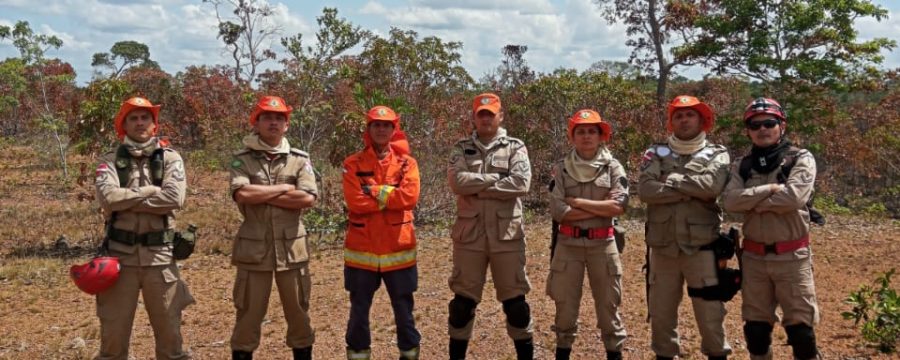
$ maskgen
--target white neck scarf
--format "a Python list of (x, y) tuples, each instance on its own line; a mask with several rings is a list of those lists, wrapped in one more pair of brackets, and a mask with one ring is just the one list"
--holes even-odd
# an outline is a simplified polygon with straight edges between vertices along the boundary
[(678, 139), (673, 133), (668, 139), (669, 146), (676, 154), (683, 155), (691, 155), (702, 149), (707, 145), (705, 132), (700, 132), (695, 138), (688, 140), (684, 140)]
[(612, 156), (607, 147), (600, 147), (597, 151), (596, 155), (591, 159), (582, 159), (574, 148), (564, 160), (564, 167), (566, 171), (572, 178), (581, 183), (593, 181), (597, 176), (599, 171), (608, 164)]
[(157, 137), (153, 137), (148, 141), (143, 143), (139, 143), (127, 136), (125, 136), (123, 143), (133, 157), (142, 157), (151, 155), (153, 151), (159, 148), (159, 142)]
[(258, 134), (251, 134), (243, 137), (243, 145), (249, 149), (266, 152), (270, 154), (285, 154), (289, 153), (291, 148), (287, 139), (283, 137), (279, 145), (275, 147), (269, 145), (260, 139)]

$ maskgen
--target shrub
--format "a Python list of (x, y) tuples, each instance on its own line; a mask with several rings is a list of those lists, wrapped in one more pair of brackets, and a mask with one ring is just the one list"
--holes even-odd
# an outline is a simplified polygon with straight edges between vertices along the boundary
[(868, 285), (862, 285), (858, 291), (852, 292), (844, 302), (854, 307), (851, 311), (843, 312), (842, 316), (846, 319), (852, 319), (858, 327), (862, 322), (861, 331), (864, 340), (877, 346), (878, 350), (885, 353), (895, 352), (897, 344), (900, 339), (900, 298), (895, 290), (891, 288), (891, 277), (896, 273), (894, 268), (878, 277), (875, 282), (880, 287), (874, 288)]

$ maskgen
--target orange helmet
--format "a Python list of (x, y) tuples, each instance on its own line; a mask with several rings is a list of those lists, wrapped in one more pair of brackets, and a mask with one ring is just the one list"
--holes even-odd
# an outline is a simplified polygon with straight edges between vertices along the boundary
[(568, 129), (567, 133), (569, 141), (573, 141), (574, 131), (576, 126), (584, 124), (595, 124), (599, 126), (601, 130), (600, 139), (607, 142), (610, 138), (612, 133), (612, 129), (610, 124), (602, 119), (598, 112), (588, 109), (584, 109), (576, 112), (568, 121)]
[(89, 262), (81, 265), (73, 265), (70, 269), (70, 276), (77, 287), (86, 293), (94, 295), (104, 291), (115, 284), (119, 276), (121, 267), (117, 257), (96, 257)]
[(678, 95), (669, 104), (667, 110), (667, 129), (669, 132), (673, 131), (671, 122), (674, 111), (681, 108), (691, 108), (695, 110), (700, 114), (703, 120), (702, 131), (708, 132), (712, 129), (714, 122), (714, 112), (710, 106), (700, 101), (696, 97), (685, 95)]
[(501, 103), (500, 98), (496, 94), (490, 93), (483, 93), (475, 97), (473, 101), (473, 114), (477, 113), (481, 110), (488, 110), (494, 114), (498, 114), (501, 109)]
[(257, 103), (250, 115), (249, 121), (251, 126), (255, 126), (259, 115), (265, 112), (275, 112), (284, 114), (287, 119), (290, 119), (290, 115), (292, 111), (292, 107), (287, 105), (283, 98), (276, 96), (263, 96)]
[(124, 139), (126, 132), (124, 126), (125, 119), (130, 112), (137, 109), (145, 109), (150, 111), (153, 117), (155, 127), (152, 133), (155, 135), (159, 129), (159, 121), (158, 117), (160, 109), (160, 105), (153, 105), (148, 99), (141, 97), (133, 97), (123, 102), (114, 120), (114, 124), (117, 136), (120, 140)]
[(379, 105), (372, 108), (366, 113), (366, 125), (374, 121), (390, 121), (394, 123), (395, 128), (399, 128), (399, 121), (400, 117), (394, 110), (386, 106)]
[[(405, 134), (400, 128), (400, 116), (390, 107), (379, 105), (370, 109), (366, 114), (366, 125), (367, 125), (375, 121), (389, 121), (393, 123), (394, 127), (394, 131), (390, 141), (391, 148), (401, 154), (410, 154), (410, 147)], [(368, 131), (368, 130), (363, 133), (364, 142), (367, 147), (372, 146), (373, 143)]]

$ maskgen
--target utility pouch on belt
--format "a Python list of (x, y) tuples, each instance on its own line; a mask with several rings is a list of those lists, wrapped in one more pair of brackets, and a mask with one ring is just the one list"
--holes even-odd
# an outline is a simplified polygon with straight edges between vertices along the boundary
[(626, 233), (624, 227), (620, 226), (618, 218), (614, 218), (613, 221), (614, 237), (617, 249), (619, 254), (622, 254), (626, 243), (626, 239), (625, 237)]
[(173, 255), (176, 260), (184, 260), (190, 257), (194, 251), (195, 248), (197, 235), (196, 236), (197, 227), (193, 224), (189, 224), (187, 230), (184, 232), (176, 232), (174, 238), (172, 252), (173, 250)]
[(719, 301), (726, 302), (731, 300), (741, 288), (742, 279), (740, 270), (728, 268), (724, 265), (720, 266), (720, 262), (723, 263), (735, 255), (735, 247), (739, 234), (737, 228), (733, 227), (726, 233), (720, 233), (718, 237), (713, 243), (701, 247), (700, 250), (706, 250), (713, 251), (714, 255), (714, 266), (716, 270), (718, 285), (696, 288), (688, 287), (688, 295), (691, 297), (698, 297), (708, 301)]

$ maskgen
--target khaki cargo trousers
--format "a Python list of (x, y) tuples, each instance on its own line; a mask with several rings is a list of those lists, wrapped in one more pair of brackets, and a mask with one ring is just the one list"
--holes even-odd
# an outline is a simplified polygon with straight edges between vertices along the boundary
[(311, 326), (309, 312), (309, 302), (311, 282), (307, 264), (300, 268), (281, 271), (249, 271), (238, 268), (233, 293), (233, 300), (237, 312), (237, 316), (230, 343), (232, 351), (241, 351), (252, 352), (258, 348), (261, 336), (261, 326), (267, 311), (274, 278), (277, 287), (287, 325), (286, 345), (291, 348), (305, 348), (313, 345), (315, 332)]
[[(676, 258), (655, 253), (651, 248), (649, 284), (650, 288), (649, 309), (651, 328), (651, 347), (657, 356), (673, 357), (679, 354), (678, 309), (684, 294), (684, 285), (694, 288), (718, 285), (718, 280), (715, 268), (713, 251), (702, 250), (690, 255), (680, 253)], [(732, 350), (726, 339), (724, 327), (724, 318), (727, 312), (722, 301), (707, 301), (700, 298), (691, 298), (694, 314), (701, 337), (701, 352), (708, 356), (719, 356), (731, 354)]]
[(190, 354), (183, 349), (183, 343), (180, 329), (183, 309), (195, 302), (186, 285), (180, 278), (177, 265), (172, 264), (159, 266), (122, 266), (118, 280), (111, 288), (97, 295), (97, 314), (100, 320), (101, 334), (101, 342), (100, 351), (96, 359), (105, 360), (128, 360), (129, 344), (139, 294), (143, 295), (143, 300), (155, 338), (155, 359), (190, 359)]
[[(621, 351), (627, 334), (618, 309), (621, 304), (622, 292), (621, 288), (622, 266), (614, 241), (610, 239), (607, 246), (598, 246), (588, 247), (557, 244), (547, 282), (547, 294), (555, 301), (556, 307), (555, 322), (551, 329), (557, 334), (557, 348), (571, 348), (577, 336), (579, 311), (582, 297), (585, 272), (587, 272), (597, 320), (597, 326), (600, 330), (604, 348), (608, 351)], [(585, 240), (583, 241), (603, 241), (603, 240)]]

